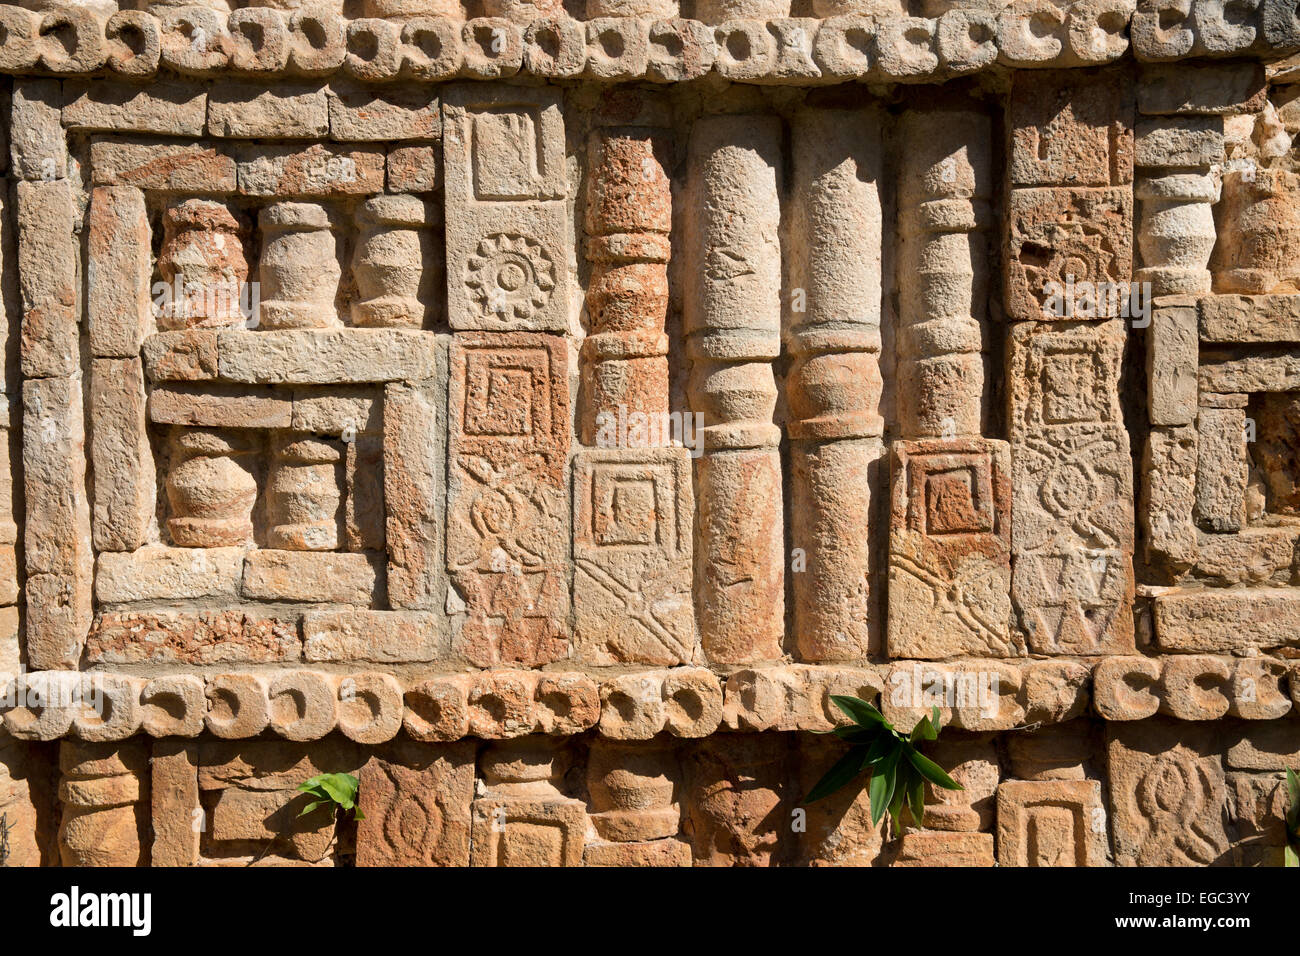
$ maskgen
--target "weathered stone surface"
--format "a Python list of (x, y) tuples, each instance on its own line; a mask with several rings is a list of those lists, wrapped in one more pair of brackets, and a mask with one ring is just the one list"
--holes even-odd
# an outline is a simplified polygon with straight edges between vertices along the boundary
[(460, 653), (479, 666), (515, 662), (534, 667), (568, 655), (569, 583), (565, 564), (569, 517), (564, 496), (569, 430), (568, 355), (559, 337), (528, 333), (458, 333), (451, 349), (449, 403), (449, 472), (446, 557), (451, 580), (466, 608), (466, 618), (454, 643)]
[(443, 101), (443, 159), (445, 167), (448, 314), (452, 328), (500, 331), (527, 330), (565, 331), (569, 328), (568, 303), (570, 286), (564, 251), (568, 245), (564, 200), (568, 189), (560, 99), (555, 90), (458, 86), (447, 89)]
[(208, 95), (201, 86), (162, 81), (143, 86), (111, 83), (102, 80), (74, 81), (64, 83), (62, 121), (66, 127), (79, 130), (158, 134), (176, 136), (202, 136), (207, 119)]
[(435, 660), (442, 646), (440, 628), (434, 615), (416, 612), (352, 611), (309, 611), (303, 617), (304, 651), (308, 661), (354, 661), (391, 662)]
[(233, 599), (238, 589), (243, 568), (244, 550), (239, 548), (190, 549), (150, 545), (129, 553), (105, 553), (100, 555), (96, 575), (96, 597), (104, 604), (121, 604), (153, 600), (215, 598)]
[(448, 745), (404, 743), (374, 754), (362, 769), (360, 776), (360, 809), (365, 818), (359, 823), (357, 864), (361, 866), (467, 866), (470, 861), (470, 812), (474, 779), (474, 743), (467, 741)]
[(291, 661), (299, 659), (300, 647), (296, 622), (267, 616), (260, 611), (236, 609), (231, 610), (187, 612), (178, 611), (104, 612), (99, 615), (87, 644), (89, 659), (109, 663), (140, 663), (149, 662), (191, 664)]
[(1092, 780), (1079, 781), (1053, 780), (1032, 782), (1010, 781), (1002, 783), (997, 789), (998, 841), (998, 863), (1003, 866), (1105, 866), (1107, 859), (1107, 829), (1100, 784)]
[(1228, 653), (1253, 647), (1261, 649), (1294, 646), (1300, 638), (1300, 604), (1296, 592), (1286, 588), (1254, 588), (1250, 589), (1201, 589), (1173, 590), (1157, 597), (1154, 606), (1155, 637), (1158, 648), (1174, 652)]
[(943, 658), (961, 656), (1015, 656), (1024, 652), (1023, 644), (1011, 635), (1010, 620), (1011, 463), (1008, 444), (977, 439), (937, 440), (895, 443), (891, 465), (892, 483), (889, 574), (891, 601), (888, 644), (891, 657)]
[(688, 453), (682, 449), (644, 450), (583, 451), (574, 460), (574, 566), (575, 654), (594, 665), (634, 663), (664, 665), (692, 662), (696, 655), (694, 620), (691, 592), (691, 520), (694, 510)]
[(244, 597), (255, 600), (320, 602), (369, 606), (376, 601), (382, 579), (379, 564), (373, 557), (361, 554), (260, 549), (248, 552), (243, 564), (240, 591)]
[(124, 359), (100, 358), (92, 362), (90, 388), (91, 434), (90, 460), (94, 468), (93, 544), (102, 552), (134, 551), (146, 542), (153, 522), (156, 503), (156, 485), (154, 460), (148, 437), (145, 414), (145, 386), (142, 366), (138, 357)]
[(910, 831), (903, 834), (897, 852), (888, 865), (906, 867), (990, 867), (995, 866), (994, 853), (994, 839), (992, 834), (933, 831)]
[(92, 190), (88, 224), (87, 253), (88, 257), (86, 314), (92, 354), (98, 357), (138, 358), (143, 338), (151, 331), (153, 323), (151, 290), (150, 235), (144, 196), (140, 190), (126, 186), (100, 186)]
[(334, 383), (358, 383), (406, 380), (422, 381), (433, 376), (435, 368), (435, 346), (431, 336), (426, 337), (417, 332), (385, 329), (348, 329), (344, 330), (297, 330), (269, 331), (223, 330), (218, 335), (219, 377), (231, 382), (300, 385)]
[(1117, 866), (1169, 866), (1206, 865), (1219, 861), (1229, 846), (1223, 823), (1224, 773), (1212, 724), (1191, 724), (1153, 720), (1135, 724), (1115, 724), (1107, 727), (1110, 786), (1110, 821)]

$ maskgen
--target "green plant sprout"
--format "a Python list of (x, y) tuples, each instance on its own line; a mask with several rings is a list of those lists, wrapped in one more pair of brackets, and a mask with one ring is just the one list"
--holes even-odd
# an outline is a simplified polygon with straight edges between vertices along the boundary
[(364, 816), (356, 802), (359, 783), (358, 777), (345, 773), (328, 773), (318, 775), (301, 784), (298, 789), (315, 797), (298, 813), (299, 818), (306, 815), (325, 805), (332, 805), (335, 809), (335, 813), (351, 812), (354, 820), (363, 820)]
[(804, 803), (815, 802), (839, 790), (864, 771), (870, 774), (868, 785), (872, 825), (877, 825), (887, 809), (897, 832), (901, 830), (901, 812), (905, 804), (909, 807), (913, 821), (920, 826), (925, 800), (924, 786), (927, 782), (947, 790), (964, 790), (940, 766), (919, 752), (915, 746), (920, 740), (936, 740), (940, 727), (940, 710), (934, 706), (931, 716), (922, 717), (909, 734), (901, 733), (870, 703), (857, 697), (833, 695), (830, 700), (855, 723), (829, 731), (854, 746), (818, 782), (806, 796)]

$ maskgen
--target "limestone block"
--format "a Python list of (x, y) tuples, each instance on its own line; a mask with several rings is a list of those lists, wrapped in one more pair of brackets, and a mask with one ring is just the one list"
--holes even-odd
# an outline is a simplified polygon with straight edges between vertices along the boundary
[(401, 685), (392, 675), (375, 672), (365, 672), (348, 676), (337, 682), (337, 727), (343, 735), (359, 744), (372, 745), (391, 740), (401, 730), (403, 718), (403, 690)]
[(574, 565), (575, 653), (592, 664), (632, 663), (666, 665), (691, 662), (696, 655), (694, 621), (691, 592), (691, 521), (694, 510), (688, 452), (684, 449), (613, 449), (581, 452), (574, 460)]
[(152, 331), (150, 237), (144, 197), (140, 190), (125, 186), (103, 186), (92, 189), (88, 224), (87, 253), (88, 257), (86, 315), (92, 354), (98, 357), (138, 358), (143, 338)]
[(139, 356), (125, 359), (103, 358), (92, 360), (90, 381), (91, 437), (90, 459), (94, 469), (94, 500), (92, 527), (94, 544), (101, 552), (132, 551), (146, 543), (155, 518), (156, 486), (154, 458), (149, 442), (145, 417), (145, 385), (142, 365)]
[(1263, 650), (1294, 645), (1300, 632), (1300, 599), (1288, 588), (1173, 589), (1157, 597), (1154, 606), (1155, 639), (1157, 647), (1167, 651), (1189, 653), (1228, 653), (1253, 647)]
[(237, 185), (237, 166), (234, 157), (219, 146), (143, 142), (114, 138), (94, 138), (91, 145), (90, 166), (95, 185), (117, 185), (132, 186), (142, 189), (166, 189), (202, 194), (227, 194), (235, 192)]
[(65, 179), (19, 181), (15, 188), (18, 237), (17, 263), (22, 313), (20, 344), (22, 372), (26, 377), (71, 376), (78, 370), (78, 315), (80, 304), (78, 239), (73, 235), (77, 218), (70, 181)]
[(269, 727), (276, 734), (289, 740), (302, 741), (319, 739), (334, 730), (337, 722), (336, 701), (338, 679), (331, 675), (306, 670), (277, 671), (268, 682)]
[(10, 163), (14, 174), (22, 180), (49, 182), (67, 177), (68, 160), (67, 149), (60, 121), (61, 99), (61, 83), (54, 79), (33, 78), (20, 80), (15, 84), (10, 107), (11, 132), (9, 138)]
[(403, 722), (406, 733), (415, 740), (430, 742), (441, 742), (458, 740), (469, 733), (468, 696), (470, 679), (467, 674), (448, 677), (431, 679), (411, 686), (404, 695), (405, 708)]
[(1225, 798), (1225, 779), (1213, 724), (1178, 723), (1157, 719), (1136, 723), (1113, 724), (1107, 726), (1110, 816), (1116, 864), (1123, 866), (1207, 865), (1219, 860), (1228, 848), (1222, 810)]
[(129, 553), (101, 553), (96, 574), (96, 597), (104, 604), (125, 604), (144, 601), (191, 600), (208, 597), (233, 599), (238, 589), (243, 571), (244, 550), (237, 547), (198, 549), (149, 545)]
[(208, 711), (205, 717), (205, 725), (209, 733), (223, 739), (240, 739), (257, 736), (268, 726), (270, 718), (269, 691), (267, 679), (261, 675), (246, 673), (226, 673), (207, 678)]
[(434, 660), (439, 656), (443, 645), (439, 623), (432, 613), (412, 611), (338, 610), (314, 610), (304, 613), (303, 626), (305, 659), (314, 662), (364, 661), (378, 663)]
[(1082, 76), (1073, 71), (1044, 73), (1017, 73), (1011, 94), (1009, 120), (1011, 147), (1009, 181), (1014, 187), (1070, 185), (1076, 187), (1102, 187), (1131, 182), (1133, 161), (1133, 90), (1120, 77)]
[(296, 619), (273, 616), (260, 609), (234, 607), (221, 610), (185, 611), (101, 611), (87, 640), (87, 656), (90, 661), (112, 664), (141, 663), (193, 664), (254, 663), (299, 660), (301, 649)]
[(155, 423), (194, 426), (206, 428), (235, 428), (282, 429), (291, 426), (291, 399), (286, 395), (267, 388), (255, 387), (164, 385), (150, 389), (148, 401), (149, 420)]
[(998, 859), (1001, 866), (1103, 866), (1107, 864), (1108, 850), (1105, 810), (1102, 804), (1100, 782), (1093, 780), (1074, 781), (1054, 780), (1050, 781), (1007, 781), (997, 787), (998, 843)]
[(374, 556), (353, 553), (297, 551), (258, 549), (247, 552), (244, 559), (240, 593), (246, 598), (255, 600), (320, 602), (369, 606), (375, 603), (383, 580), (381, 563)]
[(142, 729), (152, 737), (196, 737), (202, 732), (207, 705), (203, 679), (195, 675), (167, 675), (148, 680), (140, 694)]
[(432, 338), (415, 331), (396, 329), (349, 329), (256, 331), (229, 328), (218, 334), (219, 376), (232, 382), (299, 385), (318, 384), (377, 383), (400, 380), (421, 381), (434, 376), (436, 347)]
[[(1080, 188), (1046, 188), (1014, 189), (1009, 204), (1009, 266), (1006, 284), (1009, 317), (1016, 319), (1111, 318), (1119, 315), (1128, 298), (1132, 255), (1133, 201), (1130, 187)], [(1095, 290), (1092, 303), (1081, 295), (1071, 299), (1071, 286), (1090, 282)]]
[(1176, 566), (1185, 567), (1197, 559), (1197, 530), (1193, 519), (1197, 458), (1197, 435), (1194, 427), (1166, 428), (1153, 428), (1148, 436), (1144, 457), (1141, 512), (1146, 538), (1148, 559), (1165, 560)]
[(91, 619), (92, 563), (90, 509), (85, 486), (85, 440), (81, 381), (63, 379), (28, 379), (23, 386), (23, 462), (26, 506), (25, 561), (27, 576), (27, 612), (26, 651), (29, 668), (76, 667)]
[(1025, 648), (1010, 630), (1011, 528), (1010, 450), (1007, 443), (973, 439), (930, 440), (894, 443), (891, 463), (892, 491), (889, 568), (890, 606), (888, 642), (890, 657), (1019, 656)]
[(154, 743), (150, 761), (152, 846), (149, 860), (153, 866), (195, 866), (200, 856), (201, 829), (196, 824), (203, 814), (199, 800), (197, 747), (182, 741), (165, 740)]
[(329, 129), (329, 110), (326, 90), (320, 86), (279, 83), (272, 89), (234, 81), (215, 85), (209, 94), (207, 124), (210, 135), (225, 138), (310, 138), (324, 135)]
[(1160, 709), (1160, 692), (1158, 684), (1161, 673), (1160, 661), (1151, 658), (1115, 656), (1100, 661), (1094, 674), (1094, 689), (1093, 698), (1096, 709), (1106, 720), (1117, 721), (1140, 720), (1154, 715)]
[(201, 86), (175, 82), (153, 82), (146, 86), (97, 80), (68, 80), (63, 85), (63, 101), (62, 122), (67, 128), (88, 131), (104, 131), (196, 137), (202, 136), (207, 118), (207, 94)]
[(316, 143), (306, 146), (268, 145), (261, 144), (234, 147), (238, 192), (246, 195), (304, 199), (371, 194), (383, 191), (386, 157), (382, 148), (375, 145), (331, 145)]
[(691, 841), (696, 866), (767, 866), (780, 856), (792, 798), (785, 782), (788, 766), (788, 741), (778, 734), (751, 734), (738, 737), (708, 738), (695, 745), (684, 755), (685, 811), (684, 832)]
[(457, 651), (479, 667), (511, 662), (535, 666), (567, 657), (569, 593), (567, 562), (569, 521), (565, 476), (569, 438), (568, 353), (559, 337), (528, 333), (458, 333), (451, 347), (449, 403), (449, 473), (446, 558), (451, 580), (466, 608), (466, 618), (454, 643)]
[(434, 140), (441, 132), (441, 121), (437, 96), (433, 89), (419, 88), (392, 90), (332, 85), (329, 91), (329, 118), (331, 138), (340, 141)]
[(388, 151), (386, 161), (387, 191), (394, 193), (425, 193), (434, 191), (440, 183), (440, 150), (430, 145), (397, 146)]
[(474, 779), (474, 744), (468, 741), (457, 744), (434, 745), (399, 742), (373, 755), (360, 770), (359, 805), (363, 818), (357, 827), (357, 865), (361, 866), (467, 866), (470, 861), (470, 829)]
[(583, 71), (587, 60), (587, 38), (583, 23), (565, 17), (535, 19), (528, 25), (523, 36), (523, 71), (537, 77), (560, 79), (579, 76)]
[(1197, 403), (1197, 366), (1199, 355), (1198, 324), (1197, 310), (1191, 304), (1157, 308), (1154, 312), (1148, 339), (1147, 364), (1149, 399), (1148, 408), (1151, 424), (1164, 426), (1185, 426), (1195, 422)]
[(995, 865), (994, 854), (994, 838), (992, 834), (936, 831), (909, 831), (902, 835), (899, 847), (889, 865), (900, 867), (991, 867)]
[(1012, 331), (1010, 351), (1013, 513), (1017, 516), (1012, 529), (1012, 601), (1032, 651), (1043, 653), (1120, 653), (1133, 647), (1132, 595), (1133, 591), (1132, 551), (1134, 546), (1132, 472), (1128, 440), (1119, 406), (1118, 379), (1124, 332), (1120, 322), (1113, 320), (1096, 324), (1019, 323)]
[(1197, 417), (1198, 455), (1195, 492), (1195, 515), (1197, 523), (1204, 530), (1217, 533), (1239, 531), (1246, 519), (1245, 497), (1249, 466), (1245, 426), (1246, 410), (1241, 407), (1231, 408), (1201, 407)]
[(559, 96), (555, 91), (460, 86), (447, 90), (443, 99), (448, 314), (452, 329), (566, 331), (569, 326), (570, 281), (565, 251), (569, 242), (563, 209), (568, 187), (564, 156), (563, 121)]

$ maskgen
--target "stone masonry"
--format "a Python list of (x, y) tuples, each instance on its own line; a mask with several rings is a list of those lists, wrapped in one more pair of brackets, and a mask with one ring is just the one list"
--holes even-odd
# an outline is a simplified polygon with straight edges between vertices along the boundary
[[(1291, 0), (27, 0), (0, 8), (0, 837), (0, 866), (1277, 865), (1283, 857), (1286, 767), (1300, 769), (1300, 143), (1300, 12)], [(872, 827), (863, 781), (807, 807), (802, 797), (841, 753), (833, 694), (869, 698), (904, 729), (938, 705), (945, 729), (926, 751), (966, 789), (928, 792), (922, 821)], [(332, 771), (359, 776), (362, 821), (299, 813), (301, 782)]]

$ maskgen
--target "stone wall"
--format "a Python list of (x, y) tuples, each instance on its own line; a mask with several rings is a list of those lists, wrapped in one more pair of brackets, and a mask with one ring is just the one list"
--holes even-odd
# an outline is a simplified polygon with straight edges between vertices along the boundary
[[(258, 0), (257, 4), (32, 0), (0, 9), (4, 363), (0, 461), (0, 863), (8, 865), (1270, 865), (1282, 859), (1285, 768), (1300, 763), (1300, 183), (1300, 13), (1276, 0), (754, 0)], [(802, 797), (841, 753), (833, 694), (861, 695), (905, 728), (937, 704), (945, 730), (926, 750), (966, 788), (928, 791), (923, 820), (874, 827), (861, 783), (807, 806)], [(362, 822), (303, 815), (298, 784), (326, 771), (359, 775)]]

